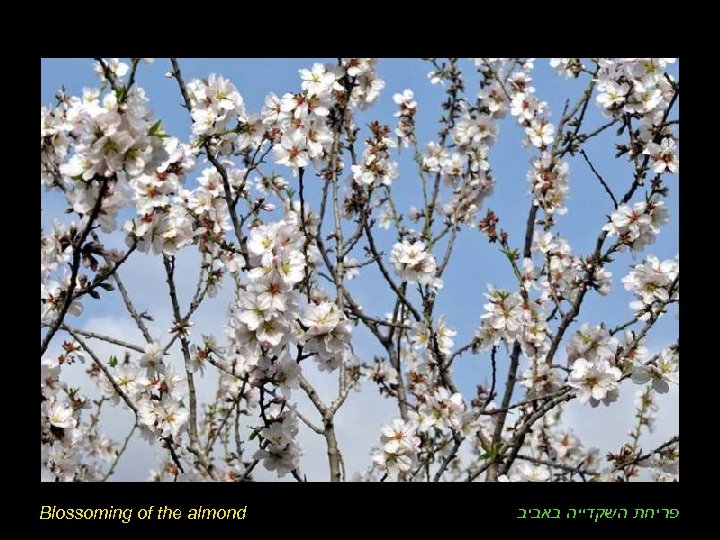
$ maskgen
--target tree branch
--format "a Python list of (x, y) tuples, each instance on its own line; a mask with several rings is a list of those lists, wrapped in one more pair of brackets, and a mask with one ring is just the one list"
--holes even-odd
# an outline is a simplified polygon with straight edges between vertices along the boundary
[(76, 287), (76, 282), (81, 260), (81, 249), (90, 232), (95, 221), (99, 215), (103, 200), (107, 192), (110, 178), (101, 178), (98, 196), (87, 220), (86, 225), (73, 244), (73, 256), (71, 264), (71, 273), (69, 286), (65, 294), (65, 299), (60, 311), (45, 336), (41, 343), (41, 352), (40, 356), (44, 355), (53, 337), (64, 320), (66, 314), (74, 299), (73, 293)]

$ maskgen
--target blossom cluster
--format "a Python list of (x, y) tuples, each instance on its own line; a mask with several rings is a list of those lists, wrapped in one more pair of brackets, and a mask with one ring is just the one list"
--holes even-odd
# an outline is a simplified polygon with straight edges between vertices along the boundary
[(414, 95), (413, 90), (405, 89), (402, 94), (398, 93), (393, 95), (393, 100), (399, 107), (399, 111), (394, 114), (398, 119), (398, 126), (395, 131), (399, 141), (402, 146), (406, 147), (416, 142), (415, 133), (415, 122), (414, 117), (417, 111), (417, 103), (414, 99)]
[(365, 140), (366, 147), (363, 153), (361, 164), (352, 165), (352, 178), (355, 186), (371, 188), (382, 185), (389, 186), (398, 176), (397, 163), (391, 159), (390, 149), (396, 146), (395, 142), (390, 139), (390, 128), (386, 125), (381, 125), (375, 121), (370, 124), (372, 137)]
[(388, 425), (382, 426), (381, 431), (382, 436), (381, 447), (373, 455), (373, 465), (394, 480), (404, 477), (417, 463), (417, 456), (419, 452), (421, 439), (417, 436), (417, 428), (413, 422), (405, 422), (397, 417)]
[(641, 118), (641, 132), (648, 129), (653, 124), (657, 126), (672, 97), (673, 93), (673, 80), (666, 71), (667, 65), (675, 62), (674, 58), (636, 58), (606, 59), (598, 59), (597, 86), (597, 102), (607, 116), (619, 116), (623, 114), (638, 114)]
[(528, 172), (528, 179), (535, 204), (543, 209), (546, 214), (563, 214), (567, 211), (565, 204), (568, 194), (568, 181), (569, 165), (556, 156), (556, 138), (555, 127), (548, 119), (549, 112), (547, 103), (537, 98), (528, 67), (532, 69), (533, 63), (529, 58), (522, 69), (512, 74), (508, 81), (511, 98), (510, 111), (512, 116), (516, 117), (519, 124), (525, 128), (526, 143), (540, 150), (540, 155), (532, 160), (532, 167)]
[[(194, 166), (195, 162), (194, 152), (187, 146), (180, 143), (176, 138), (166, 138), (168, 158), (150, 173), (140, 175), (130, 181), (137, 213), (137, 217), (124, 223), (127, 245), (136, 245), (139, 251), (170, 255), (176, 254), (179, 249), (193, 243), (196, 232), (191, 205), (177, 204), (181, 201), (180, 194), (183, 179)], [(208, 188), (201, 180), (201, 186), (196, 190), (199, 194)], [(186, 193), (186, 200), (193, 199), (193, 203), (198, 200)], [(220, 206), (216, 204), (215, 211)]]
[[(315, 63), (310, 70), (300, 69), (302, 91), (298, 93), (286, 93), (280, 98), (272, 94), (267, 96), (261, 116), (263, 125), (268, 132), (273, 143), (273, 153), (276, 163), (289, 167), (293, 175), (297, 176), (299, 169), (307, 166), (312, 162), (318, 170), (320, 164), (332, 147), (333, 137), (328, 124), (329, 115), (336, 103), (351, 103), (359, 108), (363, 108), (375, 101), (384, 84), (374, 73), (375, 59), (350, 58), (345, 60), (341, 66), (332, 66)], [(350, 89), (348, 98), (346, 89), (342, 82), (347, 78)]]
[(316, 62), (310, 70), (301, 70), (302, 84), (302, 91), (298, 93), (286, 93), (280, 99), (271, 93), (266, 99), (262, 115), (264, 125), (273, 134), (273, 153), (276, 163), (290, 168), (293, 175), (297, 176), (299, 168), (308, 166), (311, 161), (318, 164), (332, 145), (332, 136), (326, 121), (335, 100), (334, 93), (345, 91), (337, 79), (341, 75)]
[(589, 402), (592, 407), (597, 407), (601, 401), (606, 406), (617, 400), (619, 391), (618, 384), (622, 375), (621, 370), (615, 366), (615, 356), (619, 343), (603, 326), (592, 327), (586, 322), (572, 336), (567, 346), (568, 362), (572, 369), (567, 380), (568, 385), (576, 390), (578, 399), (583, 403)]
[[(183, 209), (173, 207), (169, 197), (177, 188), (180, 178), (195, 163), (187, 147), (163, 132), (159, 121), (155, 121), (144, 90), (136, 86), (121, 86), (122, 80), (129, 67), (115, 59), (105, 65), (113, 81), (112, 89), (104, 94), (99, 89), (85, 88), (81, 97), (69, 96), (62, 92), (57, 94), (58, 106), (52, 110), (44, 107), (41, 111), (41, 178), (47, 189), (60, 189), (70, 209), (81, 217), (80, 223), (73, 222), (68, 227), (56, 222), (51, 233), (42, 237), (41, 277), (44, 319), (48, 323), (59, 312), (70, 287), (75, 286), (75, 293), (87, 283), (87, 276), (78, 273), (75, 284), (69, 272), (54, 280), (51, 275), (69, 261), (73, 250), (83, 247), (83, 263), (95, 272), (101, 268), (93, 254), (113, 257), (112, 253), (101, 246), (77, 246), (82, 231), (94, 220), (105, 234), (116, 230), (118, 212), (131, 200), (135, 201), (139, 217), (124, 225), (129, 234), (128, 245), (137, 244), (139, 251), (147, 251), (151, 245), (156, 252), (174, 252), (180, 247), (192, 241), (193, 231)], [(73, 300), (68, 311), (77, 316), (82, 310), (81, 302)], [(104, 81), (106, 70), (98, 69)]]
[(436, 269), (436, 264), (434, 256), (426, 250), (426, 246), (424, 242), (418, 241), (411, 243), (407, 240), (403, 240), (403, 242), (399, 242), (394, 245), (390, 257), (390, 261), (393, 265), (397, 274), (404, 281), (411, 283), (419, 283), (423, 285), (435, 285), (436, 281), (435, 273)]
[[(442, 206), (442, 210), (447, 219), (454, 224), (465, 223), (475, 226), (473, 219), (477, 214), (484, 200), (492, 194), (495, 182), (489, 165), (489, 152), (499, 133), (498, 120), (504, 116), (507, 106), (507, 100), (504, 95), (500, 83), (487, 77), (481, 84), (475, 105), (471, 107), (466, 100), (457, 100), (456, 104), (458, 117), (450, 134), (455, 145), (451, 154), (443, 145), (430, 140), (423, 156), (423, 170), (432, 173), (439, 173), (446, 184), (452, 188), (452, 198)], [(449, 92), (461, 86), (462, 82), (455, 71), (441, 73), (442, 81), (447, 80), (450, 85)]]
[(554, 235), (550, 232), (535, 232), (532, 245), (545, 259), (545, 265), (546, 271), (539, 284), (541, 291), (540, 298), (543, 303), (558, 302), (565, 300), (572, 302), (577, 296), (580, 285), (589, 273), (589, 285), (600, 294), (604, 296), (609, 293), (612, 281), (612, 272), (603, 267), (584, 262), (580, 257), (572, 254), (572, 249), (567, 240), (558, 235)]
[(296, 437), (299, 432), (297, 414), (293, 409), (287, 409), (282, 412), (278, 406), (266, 412), (270, 425), (262, 429), (261, 434), (265, 442), (262, 447), (258, 449), (254, 455), (254, 459), (262, 460), (266, 469), (270, 471), (276, 471), (279, 477), (285, 476), (288, 472), (297, 470), (302, 453), (300, 448), (295, 441)]
[(639, 252), (647, 246), (654, 243), (661, 226), (669, 221), (668, 211), (664, 202), (657, 196), (653, 196), (648, 200), (635, 203), (632, 207), (626, 204), (620, 205), (610, 217), (610, 221), (603, 227), (609, 236), (617, 236), (621, 249), (628, 245), (633, 252)]
[[(298, 289), (305, 279), (307, 264), (305, 239), (295, 219), (287, 219), (251, 228), (248, 240), (249, 269), (246, 275), (248, 280), (238, 291), (237, 304), (233, 307), (228, 329), (230, 345), (222, 363), (235, 377), (224, 377), (223, 387), (230, 399), (236, 399), (246, 384), (251, 388), (263, 388), (269, 381), (283, 393), (280, 403), (285, 403), (293, 388), (297, 388), (301, 370), (299, 363), (290, 353), (289, 346), (294, 345), (305, 355), (313, 358), (321, 370), (333, 371), (352, 357), (349, 347), (351, 331), (345, 316), (333, 302), (311, 300), (304, 309)], [(267, 428), (273, 437), (285, 434), (278, 442), (269, 443), (261, 452), (266, 468), (277, 471), (280, 475), (295, 469), (299, 453), (298, 446), (289, 442), (296, 432), (290, 428), (297, 420), (289, 413), (284, 413), (283, 420), (274, 422)]]
[(625, 289), (633, 293), (637, 299), (629, 304), (640, 320), (645, 320), (652, 315), (657, 315), (659, 305), (660, 310), (669, 303), (679, 301), (679, 258), (669, 259), (661, 262), (655, 255), (647, 255), (641, 264), (634, 266), (629, 274), (622, 279)]
[(523, 351), (530, 357), (535, 357), (544, 353), (550, 345), (547, 334), (547, 326), (537, 303), (533, 302), (527, 302), (520, 293), (496, 289), (493, 285), (488, 285), (488, 292), (483, 295), (490, 301), (483, 306), (485, 311), (481, 318), (481, 323), (474, 334), (479, 350), (486, 350), (503, 341), (509, 346), (517, 340), (520, 344)]

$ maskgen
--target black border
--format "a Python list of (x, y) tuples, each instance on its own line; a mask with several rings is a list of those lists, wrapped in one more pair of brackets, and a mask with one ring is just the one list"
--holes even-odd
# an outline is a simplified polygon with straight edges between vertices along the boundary
[[(387, 484), (376, 488), (375, 484), (271, 483), (234, 484), (186, 483), (162, 484), (143, 483), (77, 484), (40, 483), (38, 487), (30, 487), (37, 479), (24, 471), (37, 471), (37, 443), (28, 443), (27, 451), (13, 450), (9, 468), (21, 476), (17, 485), (26, 493), (33, 493), (30, 499), (6, 507), (6, 520), (11, 507), (19, 510), (22, 524), (31, 524), (40, 532), (63, 532), (72, 529), (117, 528), (122, 531), (154, 528), (158, 530), (203, 528), (232, 530), (243, 534), (247, 529), (277, 533), (296, 531), (316, 532), (320, 537), (359, 532), (385, 535), (429, 532), (436, 528), (450, 534), (466, 530), (471, 534), (492, 534), (497, 529), (503, 532), (581, 527), (622, 530), (655, 528), (676, 529), (683, 521), (702, 518), (689, 487), (681, 488), (681, 483), (667, 484), (637, 483), (626, 485), (592, 483), (584, 484), (493, 484), (475, 483), (450, 486), (446, 484)], [(201, 505), (214, 508), (248, 506), (244, 521), (133, 520), (127, 525), (117, 521), (76, 521), (38, 520), (42, 505), (54, 505), (65, 508), (112, 506), (138, 509), (152, 505), (166, 505), (184, 510)], [(682, 216), (680, 231), (681, 244), (692, 255), (693, 230), (692, 221), (700, 217), (699, 212), (690, 213), (695, 182), (715, 182), (712, 177), (693, 175), (693, 148), (686, 143), (683, 164), (685, 188), (679, 202)], [(596, 523), (591, 518), (561, 519), (517, 519), (519, 508), (560, 508), (563, 516), (569, 508), (628, 508), (628, 519), (602, 519)], [(232, 50), (238, 56), (287, 56), (286, 52), (315, 52), (302, 45), (274, 51), (268, 38), (247, 48), (236, 46), (223, 50), (223, 55)], [(692, 384), (693, 370), (685, 372), (686, 390), (682, 393), (681, 423), (689, 427), (695, 413), (701, 406), (691, 403), (700, 397)], [(677, 508), (680, 513), (677, 519), (631, 519), (635, 507), (648, 508)], [(20, 388), (35, 391), (26, 381), (36, 382), (36, 364), (21, 353), (18, 360), (23, 363)], [(692, 483), (698, 459), (685, 459), (683, 470), (683, 484)], [(44, 56), (86, 56), (78, 51), (71, 53), (63, 45), (64, 51), (45, 46)], [(686, 308), (681, 319), (681, 333), (692, 334), (696, 325), (689, 320), (690, 309)], [(34, 416), (36, 412), (22, 405), (27, 396), (25, 391), (12, 406), (13, 416), (22, 410)], [(379, 45), (368, 38), (368, 47), (353, 47), (342, 54), (371, 52)], [(452, 37), (437, 38), (435, 51), (452, 49)], [(692, 436), (694, 429), (685, 429), (686, 455), (694, 456)], [(687, 56), (682, 58), (685, 90), (693, 61)], [(29, 271), (12, 278), (28, 281), (26, 290), (36, 290)], [(684, 107), (690, 107), (683, 117), (693, 123), (693, 99), (684, 99)], [(713, 362), (713, 355), (707, 350), (700, 356), (693, 356), (692, 362)], [(390, 53), (395, 46), (382, 45), (384, 56), (406, 57), (410, 55)], [(518, 49), (511, 29), (505, 39), (509, 49)], [(22, 429), (32, 424), (17, 414), (16, 425)], [(102, 51), (109, 56), (131, 56), (126, 49), (121, 52)], [(352, 36), (339, 36), (338, 48), (352, 40)], [(23, 441), (31, 441), (37, 436), (34, 430), (26, 436), (17, 435)], [(470, 51), (480, 47), (473, 37), (474, 44), (456, 47)], [(715, 480), (711, 466), (707, 480), (712, 491)], [(155, 44), (149, 48), (153, 54), (168, 47)], [(36, 328), (36, 311), (25, 329)], [(691, 255), (684, 262), (687, 268), (695, 265)], [(694, 129), (685, 129), (684, 135), (692, 137)], [(621, 43), (608, 33), (608, 42)], [(16, 126), (30, 126), (24, 118)], [(8, 263), (11, 274), (17, 261)], [(31, 188), (28, 180), (15, 180)], [(187, 56), (204, 56), (197, 50)], [(488, 38), (498, 47), (498, 38)], [(217, 42), (211, 47), (218, 53)]]

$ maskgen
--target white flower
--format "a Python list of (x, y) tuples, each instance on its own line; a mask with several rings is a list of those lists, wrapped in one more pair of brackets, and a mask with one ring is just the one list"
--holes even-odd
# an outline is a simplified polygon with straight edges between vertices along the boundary
[(340, 323), (341, 317), (344, 319), (344, 317), (335, 304), (328, 302), (324, 302), (316, 305), (314, 304), (309, 305), (304, 314), (301, 321), (307, 328), (308, 335), (313, 336), (323, 335), (328, 333)]
[(291, 285), (301, 282), (305, 276), (305, 270), (306, 264), (305, 257), (301, 252), (295, 251), (289, 251), (280, 256), (276, 260), (277, 268), (282, 280), (286, 284)]
[(287, 338), (287, 328), (283, 321), (278, 318), (263, 321), (256, 330), (256, 336), (259, 343), (266, 347), (277, 347), (283, 340)]
[(350, 327), (346, 320), (345, 315), (339, 310), (335, 304), (328, 302), (323, 302), (319, 304), (310, 304), (307, 308), (300, 321), (307, 328), (304, 338), (307, 351), (316, 355), (316, 359), (319, 363), (318, 366), (321, 371), (333, 371), (339, 367), (348, 353), (348, 347), (350, 339)]
[(378, 451), (373, 456), (373, 463), (381, 469), (386, 471), (389, 478), (396, 480), (403, 474), (410, 470), (414, 463), (413, 457), (406, 454), (400, 454), (390, 453), (383, 451)]
[[(393, 95), (393, 100), (396, 104), (401, 105), (405, 108), (410, 109), (416, 108), (417, 104), (414, 99), (414, 95), (413, 91), (409, 89), (405, 89), (402, 93), (397, 93)], [(396, 117), (400, 115), (396, 113)]]
[(554, 129), (553, 125), (545, 120), (533, 120), (529, 126), (525, 130), (531, 144), (537, 147), (541, 147), (551, 145), (554, 139)]
[(445, 387), (441, 387), (432, 394), (420, 408), (419, 412), (422, 418), (419, 428), (423, 432), (433, 427), (440, 428), (452, 428), (457, 429), (461, 427), (462, 423), (462, 415), (465, 408), (461, 393), (455, 393), (451, 394)]
[(281, 139), (280, 144), (273, 145), (273, 152), (275, 160), (278, 164), (289, 166), (295, 176), (300, 167), (306, 167), (309, 163), (309, 157), (307, 151), (307, 137), (300, 129), (292, 131), (290, 134), (284, 134)]
[(166, 394), (160, 402), (156, 402), (155, 413), (157, 424), (157, 429), (162, 437), (171, 437), (176, 438), (187, 421), (189, 414), (187, 409), (183, 407), (181, 402)]
[(542, 105), (534, 94), (530, 93), (518, 92), (512, 96), (511, 105), (511, 116), (518, 116), (518, 122), (522, 124), (526, 121), (532, 120), (536, 115), (542, 113)]
[(381, 428), (383, 450), (390, 454), (405, 453), (414, 454), (418, 452), (420, 443), (420, 438), (416, 436), (415, 426), (400, 419), (395, 418), (390, 425), (386, 425)]
[[(127, 74), (129, 67), (126, 63), (120, 62), (119, 58), (113, 58), (108, 62), (106, 59), (104, 62), (109, 71), (118, 79), (122, 79)], [(100, 63), (96, 61), (95, 68), (95, 72), (102, 81), (106, 82), (105, 72)]]
[(416, 282), (421, 284), (428, 285), (433, 283), (435, 276), (436, 263), (432, 254), (426, 253), (424, 243), (419, 241), (412, 244), (405, 240), (401, 243), (396, 243), (393, 247), (390, 257), (390, 261), (394, 266), (397, 273), (403, 280), (412, 283)]
[(629, 245), (634, 252), (639, 251), (648, 245), (653, 244), (661, 226), (668, 222), (668, 211), (664, 202), (655, 197), (648, 202), (640, 201), (631, 208), (626, 204), (619, 206), (611, 216), (610, 221), (603, 229), (609, 232), (609, 236), (618, 236), (621, 245)]
[(576, 77), (580, 72), (582, 65), (579, 58), (550, 58), (550, 66), (555, 69), (558, 74), (566, 78)]
[(520, 462), (514, 469), (512, 474), (508, 480), (512, 482), (544, 482), (549, 480), (550, 474), (547, 467), (532, 464), (528, 462)]
[(521, 295), (517, 293), (510, 293), (506, 291), (497, 290), (489, 284), (488, 291), (485, 295), (490, 301), (484, 307), (486, 313), (481, 316), (482, 326), (490, 328), (509, 342), (514, 340), (523, 323), (523, 301)]
[(451, 354), (454, 343), (452, 338), (457, 335), (457, 331), (454, 329), (446, 325), (444, 315), (439, 318), (435, 333), (439, 351), (445, 355)]
[(653, 164), (653, 172), (660, 173), (669, 172), (677, 175), (679, 167), (676, 149), (676, 144), (674, 139), (670, 137), (664, 137), (659, 145), (652, 142), (647, 145), (643, 153), (650, 156)]
[(270, 471), (276, 471), (280, 478), (298, 468), (301, 451), (295, 442), (295, 438), (298, 434), (297, 415), (291, 407), (282, 413), (277, 409), (270, 409), (267, 414), (268, 418), (272, 419), (273, 423), (268, 427), (263, 428), (262, 433), (263, 438), (267, 441), (267, 445), (263, 448), (258, 449), (254, 455), (254, 459), (262, 459), (264, 467)]
[(50, 408), (48, 415), (49, 422), (55, 427), (69, 429), (75, 427), (75, 421), (73, 417), (73, 409), (67, 405), (69, 404), (55, 401)]
[(596, 407), (602, 399), (606, 406), (617, 398), (618, 383), (622, 374), (619, 369), (611, 366), (607, 360), (602, 360), (592, 363), (583, 358), (579, 358), (575, 362), (568, 378), (568, 385), (576, 389), (578, 399), (583, 403), (590, 401), (591, 406)]
[(146, 368), (149, 376), (155, 372), (163, 373), (165, 368), (162, 359), (164, 353), (162, 347), (157, 342), (153, 342), (146, 345), (144, 354), (139, 359), (140, 366)]
[(613, 358), (618, 347), (618, 343), (616, 339), (612, 337), (607, 329), (601, 326), (597, 326), (591, 327), (588, 323), (584, 323), (578, 331), (574, 333), (569, 342), (566, 349), (569, 363), (572, 364), (577, 358), (583, 358), (589, 361), (594, 361), (597, 359), (609, 360)]
[(677, 282), (679, 274), (679, 264), (678, 259), (670, 259), (660, 262), (658, 258), (653, 255), (648, 255), (641, 264), (634, 266), (629, 274), (622, 279), (625, 289), (634, 293), (637, 300), (631, 303), (630, 307), (636, 310), (637, 315), (643, 320), (650, 316), (650, 310), (656, 302), (665, 303), (679, 300), (679, 288)]
[(679, 384), (678, 374), (679, 368), (678, 355), (670, 349), (665, 349), (661, 354), (657, 361), (653, 364), (636, 366), (632, 374), (632, 381), (638, 384), (643, 384), (652, 381), (652, 389), (659, 393), (667, 393), (669, 390), (669, 383), (675, 384)]
[(629, 85), (626, 83), (617, 84), (613, 82), (609, 82), (604, 85), (603, 92), (598, 95), (597, 100), (598, 104), (602, 105), (606, 109), (613, 109), (618, 107), (623, 104), (630, 89)]
[(122, 365), (116, 369), (114, 376), (116, 382), (118, 386), (131, 400), (136, 398), (137, 394), (141, 391), (142, 387), (143, 379), (140, 373), (138, 373), (137, 368), (127, 365)]
[(301, 85), (303, 90), (307, 90), (309, 95), (320, 95), (328, 93), (332, 89), (336, 79), (335, 74), (327, 71), (325, 65), (318, 63), (314, 63), (311, 70), (301, 69), (299, 71), (302, 81)]

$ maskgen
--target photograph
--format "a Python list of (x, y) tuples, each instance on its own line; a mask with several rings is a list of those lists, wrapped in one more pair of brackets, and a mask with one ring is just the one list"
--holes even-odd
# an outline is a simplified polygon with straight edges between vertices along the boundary
[[(679, 58), (285, 58), (41, 58), (41, 482), (350, 482), (354, 483), (679, 482)], [(139, 511), (126, 506), (59, 505), (49, 499), (37, 509), (44, 520), (105, 519), (127, 524)], [(252, 517), (254, 500), (219, 499), (216, 507), (197, 501), (183, 510), (183, 519), (239, 520)], [(512, 507), (512, 517), (576, 518), (567, 507), (549, 504), (535, 510)], [(643, 506), (641, 518), (675, 519), (679, 505)], [(620, 517), (621, 504), (598, 513), (594, 519)], [(630, 523), (638, 510), (625, 506)]]

